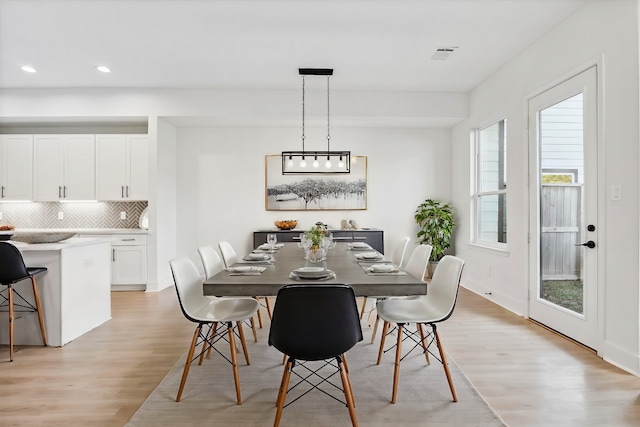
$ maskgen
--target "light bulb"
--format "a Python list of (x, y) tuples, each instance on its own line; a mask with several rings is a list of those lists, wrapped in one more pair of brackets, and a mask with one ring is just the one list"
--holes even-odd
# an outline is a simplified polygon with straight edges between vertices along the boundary
[(291, 157), (290, 156), (287, 162), (287, 166), (289, 167), (293, 167), (294, 163)]
[(320, 165), (319, 164), (317, 160), (316, 158), (313, 162), (313, 164), (312, 164), (314, 168), (316, 168)]
[(340, 168), (343, 168), (344, 167), (344, 163), (341, 159), (338, 164), (339, 169)]
[(325, 167), (328, 169), (330, 169), (332, 165), (330, 160), (328, 159), (325, 163)]
[(300, 166), (301, 168), (305, 168), (307, 165), (307, 164), (304, 158), (300, 161)]

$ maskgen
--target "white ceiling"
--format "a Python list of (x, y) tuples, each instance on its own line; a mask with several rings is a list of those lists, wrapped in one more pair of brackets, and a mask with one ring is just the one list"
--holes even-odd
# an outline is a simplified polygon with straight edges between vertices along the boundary
[[(480, 83), (517, 54), (581, 7), (585, 0), (239, 0), (0, 0), (0, 88), (134, 87), (157, 88), (235, 88), (300, 89), (299, 67), (335, 68), (331, 89), (449, 91), (468, 91)], [(437, 47), (459, 46), (445, 61), (430, 60)], [(112, 68), (111, 74), (100, 73), (94, 68), (102, 63)], [(37, 73), (27, 74), (20, 69), (24, 64), (37, 68)]]

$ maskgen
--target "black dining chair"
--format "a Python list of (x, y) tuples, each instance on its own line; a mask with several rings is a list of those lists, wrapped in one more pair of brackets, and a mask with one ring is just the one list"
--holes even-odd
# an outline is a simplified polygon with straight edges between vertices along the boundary
[[(349, 285), (332, 284), (299, 285), (285, 285), (279, 290), (273, 312), (268, 343), (286, 355), (286, 362), (276, 403), (277, 409), (274, 426), (279, 425), (288, 391), (305, 382), (313, 387), (308, 392), (315, 388), (344, 403), (339, 399), (319, 387), (327, 382), (338, 389), (341, 388), (329, 381), (337, 373), (341, 375), (342, 388), (353, 426), (358, 426), (355, 412), (353, 391), (349, 379), (345, 353), (363, 339), (358, 310), (353, 289)], [(305, 362), (324, 361), (322, 367), (311, 369)], [(295, 375), (301, 380), (289, 389), (291, 374)], [(328, 366), (332, 372), (326, 376), (321, 376), (321, 371)], [(310, 377), (320, 380), (317, 384), (310, 382)], [(303, 369), (302, 374), (295, 371), (295, 368)]]
[[(20, 252), (13, 244), (5, 242), (0, 242), (0, 285), (7, 288), (0, 291), (0, 311), (8, 311), (9, 315), (9, 359), (13, 362), (14, 325), (16, 312), (37, 312), (42, 337), (43, 345), (46, 346), (47, 342), (44, 321), (35, 275), (47, 271), (47, 267), (26, 267), (24, 261)], [(28, 300), (15, 289), (14, 285), (26, 279), (30, 279), (32, 284), (33, 296), (34, 304)]]

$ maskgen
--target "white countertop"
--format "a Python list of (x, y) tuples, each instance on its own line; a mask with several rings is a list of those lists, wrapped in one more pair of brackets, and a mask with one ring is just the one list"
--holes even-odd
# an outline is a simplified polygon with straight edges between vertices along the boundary
[(103, 234), (107, 235), (118, 234), (149, 234), (149, 231), (145, 229), (141, 229), (105, 228), (97, 228), (93, 229), (85, 228), (80, 229), (76, 228), (50, 228), (46, 229), (42, 228), (18, 228), (4, 233), (16, 234), (21, 233), (46, 232), (73, 232), (79, 234)]
[(110, 240), (106, 238), (94, 237), (74, 237), (55, 243), (38, 243), (32, 244), (14, 241), (8, 241), (13, 244), (21, 251), (54, 251), (74, 247), (92, 245), (99, 243), (110, 243)]

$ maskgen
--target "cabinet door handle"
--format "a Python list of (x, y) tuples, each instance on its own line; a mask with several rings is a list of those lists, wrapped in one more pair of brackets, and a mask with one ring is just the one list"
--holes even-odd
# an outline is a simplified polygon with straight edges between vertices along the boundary
[(129, 186), (126, 186), (126, 196), (128, 199), (129, 195)]
[(62, 198), (62, 188), (63, 187), (59, 186), (59, 198)]
[(124, 186), (121, 186), (121, 197), (123, 198), (125, 197), (124, 192)]
[(5, 188), (3, 185), (1, 188), (1, 192), (0, 197), (3, 198), (6, 196), (4, 194)]
[(66, 186), (63, 186), (63, 197), (65, 198), (67, 197), (66, 192), (67, 189)]
[(121, 241), (134, 241), (137, 239), (133, 238), (125, 238), (121, 239)]
[(356, 240), (365, 240), (368, 238), (365, 236), (361, 236), (363, 237), (358, 236), (354, 236), (353, 239)]
[(333, 240), (353, 240), (353, 238), (348, 236), (334, 236)]
[(116, 260), (116, 253), (115, 249), (112, 249), (112, 261), (115, 262)]

